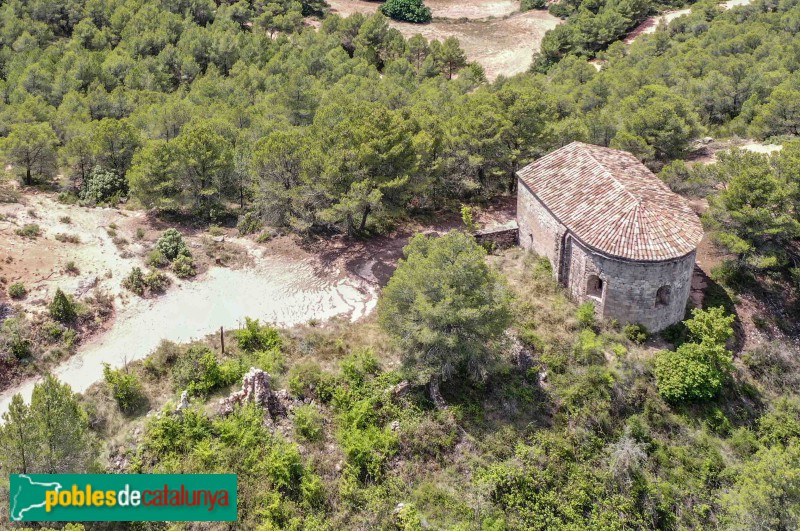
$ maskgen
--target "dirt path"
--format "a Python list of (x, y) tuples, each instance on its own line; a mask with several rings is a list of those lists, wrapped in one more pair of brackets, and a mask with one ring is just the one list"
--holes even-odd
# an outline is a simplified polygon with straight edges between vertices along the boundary
[[(487, 78), (491, 81), (502, 75), (509, 76), (526, 71), (532, 62), (533, 53), (538, 50), (546, 31), (554, 28), (563, 21), (543, 10), (532, 10), (523, 13), (519, 12), (519, 3), (515, 0), (479, 0), (468, 3), (461, 3), (450, 0), (431, 0), (426, 3), (430, 8), (434, 18), (433, 22), (426, 24), (414, 24), (390, 21), (390, 25), (398, 30), (407, 38), (419, 33), (429, 40), (435, 39), (443, 40), (451, 36), (458, 38), (462, 48), (470, 61), (476, 61), (484, 67)], [(332, 12), (344, 16), (356, 13), (370, 14), (376, 12), (381, 3), (358, 0), (329, 0)]]
[[(636, 40), (641, 35), (654, 33), (658, 27), (662, 22), (667, 25), (673, 20), (683, 15), (691, 14), (691, 8), (688, 8), (679, 10), (667, 12), (651, 17), (647, 19), (629, 33), (624, 40), (625, 44), (630, 44)], [(720, 4), (725, 10), (740, 6), (749, 5), (752, 0), (729, 0)]]

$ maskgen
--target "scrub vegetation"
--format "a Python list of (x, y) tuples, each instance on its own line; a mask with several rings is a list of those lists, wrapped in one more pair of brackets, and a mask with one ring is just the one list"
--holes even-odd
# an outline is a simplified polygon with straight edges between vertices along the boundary
[[(549, 262), (516, 249), (487, 253), (467, 231), (412, 238), (381, 296), (375, 316), (280, 328), (249, 318), (236, 331), (186, 344), (162, 343), (147, 359), (104, 370), (103, 379), (81, 395), (48, 374), (36, 385), (30, 404), (15, 396), (0, 425), (0, 468), (5, 472), (231, 472), (239, 474), (239, 521), (235, 524), (87, 524), (87, 529), (794, 529), (800, 527), (800, 295), (800, 122), (797, 33), (800, 3), (764, 0), (726, 11), (708, 0), (694, 4), (691, 13), (628, 45), (617, 39), (646, 15), (668, 6), (649, 2), (560, 2), (549, 7), (567, 21), (547, 35), (529, 73), (490, 82), (454, 39), (405, 38), (380, 14), (337, 17), (320, 1), (38, 0), (0, 5), (0, 147), (16, 186), (1, 185), (3, 202), (48, 192), (76, 209), (146, 209), (158, 228), (129, 242), (113, 223), (101, 225), (119, 249), (140, 246), (148, 264), (125, 268), (113, 281), (136, 299), (167, 291), (172, 279), (203, 275), (202, 247), (183, 237), (199, 227), (208, 246), (223, 243), (227, 226), (258, 242), (291, 233), (309, 245), (332, 236), (347, 245), (462, 208), (465, 226), (476, 228), (471, 208), (514, 192), (516, 170), (551, 149), (575, 140), (630, 150), (674, 190), (699, 201), (710, 242), (720, 255), (709, 270), (702, 307), (687, 310), (685, 321), (656, 336), (636, 324), (597, 321), (592, 305), (575, 306), (553, 279)], [(114, 304), (106, 297), (62, 290), (40, 298), (35, 284), (9, 275), (0, 307), (0, 370), (13, 376), (36, 373), (74, 352), (83, 334), (108, 322)], [(31, 209), (24, 221), (2, 218), (3, 236), (21, 245), (68, 244), (71, 251), (91, 244), (77, 236), (80, 217), (61, 217), (71, 234), (49, 230)], [(719, 152), (707, 167), (693, 159), (701, 137), (750, 137), (782, 145), (780, 153)], [(227, 402), (254, 367), (268, 373), (267, 403)], [(422, 3), (390, 2), (382, 10), (406, 17), (426, 18)], [(0, 477), (0, 518), (7, 523), (8, 484)], [(38, 297), (39, 311), (19, 309)]]

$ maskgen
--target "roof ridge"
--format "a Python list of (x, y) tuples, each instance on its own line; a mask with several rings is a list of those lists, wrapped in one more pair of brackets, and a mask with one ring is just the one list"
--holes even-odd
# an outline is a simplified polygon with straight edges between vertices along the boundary
[(604, 173), (614, 182), (619, 185), (626, 194), (633, 200), (636, 205), (641, 204), (641, 199), (636, 197), (633, 193), (628, 190), (627, 186), (614, 176), (609, 170), (604, 163), (596, 158), (593, 152), (595, 148), (607, 149), (627, 154), (627, 153), (620, 150), (614, 150), (610, 148), (600, 146), (596, 146), (579, 142), (575, 142), (588, 147), (587, 152), (588, 156), (597, 164), (601, 167)]
[(673, 192), (633, 155), (625, 151), (576, 141), (551, 152), (516, 172), (520, 181), (544, 206), (556, 220), (587, 246), (609, 256), (632, 260), (659, 261), (683, 256), (695, 249), (702, 236), (702, 229), (699, 220), (687, 201)]

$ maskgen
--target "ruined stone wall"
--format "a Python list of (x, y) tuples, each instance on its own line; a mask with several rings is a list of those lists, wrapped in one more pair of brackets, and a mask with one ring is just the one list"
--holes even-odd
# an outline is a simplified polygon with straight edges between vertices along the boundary
[[(576, 240), (572, 240), (571, 261), (568, 288), (575, 299), (580, 302), (591, 300), (595, 302), (599, 316), (606, 319), (616, 319), (623, 323), (640, 323), (652, 331), (658, 331), (683, 319), (691, 287), (691, 280), (695, 262), (695, 251), (679, 259), (662, 262), (636, 262), (619, 260), (601, 255)], [(587, 282), (592, 274), (599, 276), (604, 281), (603, 296), (599, 299), (587, 295)], [(666, 304), (657, 304), (657, 291), (664, 286), (669, 286), (669, 296)]]
[(493, 243), (496, 249), (505, 249), (516, 246), (518, 243), (518, 230), (517, 226), (512, 228), (504, 228), (493, 230), (480, 231), (474, 234), (476, 242), (480, 244), (484, 244)]
[(519, 245), (549, 259), (553, 267), (553, 272), (557, 275), (560, 264), (560, 251), (562, 237), (566, 230), (564, 226), (553, 217), (536, 197), (522, 180), (518, 180), (517, 209), (518, 235)]

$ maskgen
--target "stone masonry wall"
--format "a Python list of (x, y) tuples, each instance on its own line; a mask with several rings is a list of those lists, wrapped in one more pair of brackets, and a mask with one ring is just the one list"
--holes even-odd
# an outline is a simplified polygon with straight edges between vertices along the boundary
[[(570, 234), (564, 237), (568, 229), (555, 219), (523, 181), (518, 180), (517, 215), (519, 245), (549, 259), (553, 267), (554, 274), (579, 304), (589, 299), (595, 303), (598, 317), (618, 320), (624, 323), (640, 323), (652, 331), (658, 331), (683, 319), (686, 305), (691, 289), (691, 281), (695, 260), (695, 251), (679, 259), (662, 262), (634, 262), (611, 258), (602, 255), (584, 245)], [(602, 297), (598, 298), (587, 295), (587, 282), (591, 275), (597, 275), (604, 283)], [(656, 304), (656, 292), (663, 286), (670, 286), (669, 302), (664, 305)], [(562, 255), (567, 258), (568, 267), (561, 268)]]
[(518, 245), (518, 230), (517, 226), (512, 228), (503, 228), (495, 230), (480, 231), (474, 234), (475, 239), (477, 243), (482, 244), (492, 242), (497, 249), (506, 249)]
[(518, 180), (517, 211), (518, 233), (519, 245), (525, 249), (532, 250), (538, 255), (547, 257), (550, 261), (556, 275), (560, 264), (560, 252), (561, 240), (566, 228), (553, 217), (525, 184), (522, 180)]
[[(691, 287), (691, 280), (695, 262), (695, 251), (679, 259), (662, 262), (630, 262), (602, 256), (573, 239), (572, 260), (569, 290), (577, 301), (593, 300), (596, 304), (599, 316), (606, 319), (616, 319), (623, 323), (639, 323), (651, 331), (658, 331), (683, 319)], [(603, 296), (600, 301), (587, 295), (587, 282), (591, 274), (597, 274), (604, 282)], [(663, 286), (669, 286), (670, 292), (668, 303), (663, 305), (656, 302), (656, 292)]]

